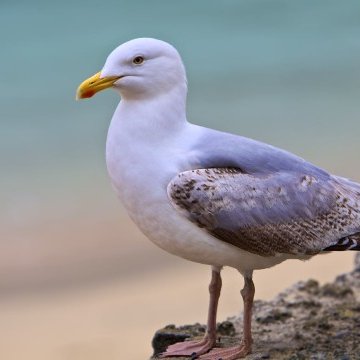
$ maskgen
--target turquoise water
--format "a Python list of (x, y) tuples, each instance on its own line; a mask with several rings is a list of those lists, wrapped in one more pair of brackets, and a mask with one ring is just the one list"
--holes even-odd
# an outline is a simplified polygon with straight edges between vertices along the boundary
[[(90, 194), (114, 205), (104, 163), (104, 146), (108, 124), (117, 102), (117, 96), (110, 91), (102, 93), (90, 101), (74, 102), (75, 90), (83, 79), (100, 70), (107, 55), (118, 44), (136, 37), (156, 37), (170, 42), (178, 48), (186, 65), (189, 79), (189, 118), (192, 122), (253, 137), (290, 150), (334, 172), (360, 179), (359, 163), (360, 103), (360, 2), (356, 0), (288, 1), (263, 0), (221, 1), (120, 1), (4, 1), (0, 3), (1, 44), (0, 121), (1, 206), (2, 244), (20, 237), (18, 230), (32, 224), (39, 226), (51, 220), (55, 229), (67, 228), (69, 219), (66, 215), (69, 211), (81, 213), (95, 206), (97, 200), (83, 202)], [(40, 232), (26, 242), (46, 240), (45, 234)]]
[(68, 162), (89, 161), (102, 151), (108, 122), (116, 103), (116, 95), (108, 93), (100, 95), (91, 102), (74, 103), (74, 91), (81, 80), (101, 68), (107, 54), (117, 45), (129, 39), (144, 36), (157, 37), (171, 42), (180, 50), (187, 68), (190, 86), (189, 117), (195, 122), (246, 134), (305, 152), (300, 135), (306, 137), (305, 141), (315, 140), (314, 131), (321, 131), (324, 138), (356, 136), (356, 130), (343, 128), (357, 126), (359, 110), (360, 6), (359, 1), (303, 1), (299, 2), (259, 0), (225, 1), (220, 5), (214, 1), (179, 2), (157, 1), (104, 1), (50, 2), (46, 1), (0, 2), (0, 16), (2, 45), (1, 56), (0, 114), (1, 124), (1, 158), (5, 163), (5, 169), (19, 174), (48, 166), (68, 166)]

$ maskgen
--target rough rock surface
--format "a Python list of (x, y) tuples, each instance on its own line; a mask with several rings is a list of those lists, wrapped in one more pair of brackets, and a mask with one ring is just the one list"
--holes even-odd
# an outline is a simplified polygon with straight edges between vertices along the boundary
[[(343, 360), (360, 360), (360, 252), (355, 259), (355, 267), (352, 272), (339, 276), (331, 283), (320, 286), (316, 279), (297, 283), (277, 296), (273, 301), (255, 301), (253, 316), (253, 336), (254, 342), (253, 353), (245, 358), (249, 360), (259, 359), (320, 360), (336, 359)], [(152, 343), (154, 351), (153, 359), (169, 345), (178, 342), (202, 337), (205, 331), (205, 326), (199, 324), (177, 327), (170, 325), (156, 332)], [(242, 316), (230, 318), (222, 323), (218, 324), (218, 347), (227, 347), (238, 343), (242, 330)], [(178, 360), (190, 358), (177, 357)]]

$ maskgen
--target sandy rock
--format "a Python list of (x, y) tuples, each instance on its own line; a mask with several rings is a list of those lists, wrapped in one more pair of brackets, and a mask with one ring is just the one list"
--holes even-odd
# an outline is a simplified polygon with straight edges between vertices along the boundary
[[(254, 301), (253, 334), (254, 342), (253, 353), (245, 358), (249, 360), (261, 359), (314, 360), (360, 360), (360, 253), (355, 256), (355, 267), (352, 272), (338, 276), (333, 282), (320, 286), (318, 282), (312, 279), (297, 283), (284, 291), (271, 301)], [(153, 341), (154, 356), (165, 350), (166, 346), (181, 341), (191, 340), (202, 337), (205, 331), (205, 325), (196, 324), (178, 327), (170, 325), (156, 332)], [(218, 324), (218, 347), (227, 347), (238, 343), (242, 332), (242, 316), (230, 318), (224, 322)], [(190, 359), (177, 357), (177, 360)]]

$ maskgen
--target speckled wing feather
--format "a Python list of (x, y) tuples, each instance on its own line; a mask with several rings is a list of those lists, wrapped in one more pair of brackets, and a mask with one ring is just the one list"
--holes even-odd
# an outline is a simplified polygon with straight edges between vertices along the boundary
[(248, 174), (237, 168), (209, 168), (182, 172), (172, 179), (168, 186), (168, 196), (173, 205), (191, 221), (215, 237), (242, 249), (263, 256), (273, 256), (277, 254), (310, 255), (323, 251), (350, 249), (360, 249), (360, 185), (335, 176), (324, 177), (294, 172), (274, 172), (267, 174)]

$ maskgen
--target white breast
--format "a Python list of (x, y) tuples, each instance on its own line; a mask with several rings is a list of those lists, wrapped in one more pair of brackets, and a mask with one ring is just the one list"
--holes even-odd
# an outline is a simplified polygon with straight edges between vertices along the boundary
[(171, 204), (167, 195), (167, 186), (171, 179), (179, 173), (196, 167), (196, 154), (191, 152), (188, 147), (189, 141), (189, 136), (196, 137), (196, 129), (190, 124), (185, 122), (183, 127), (177, 129), (176, 136), (151, 134), (147, 136), (141, 133), (135, 133), (136, 129), (131, 122), (122, 123), (117, 109), (108, 132), (106, 152), (107, 167), (114, 187), (131, 218), (145, 235), (158, 246), (168, 252), (192, 261), (217, 266), (230, 266), (238, 269), (242, 272), (249, 270), (270, 267), (286, 259), (281, 257), (264, 258), (244, 251), (234, 246), (218, 240), (183, 217)]

